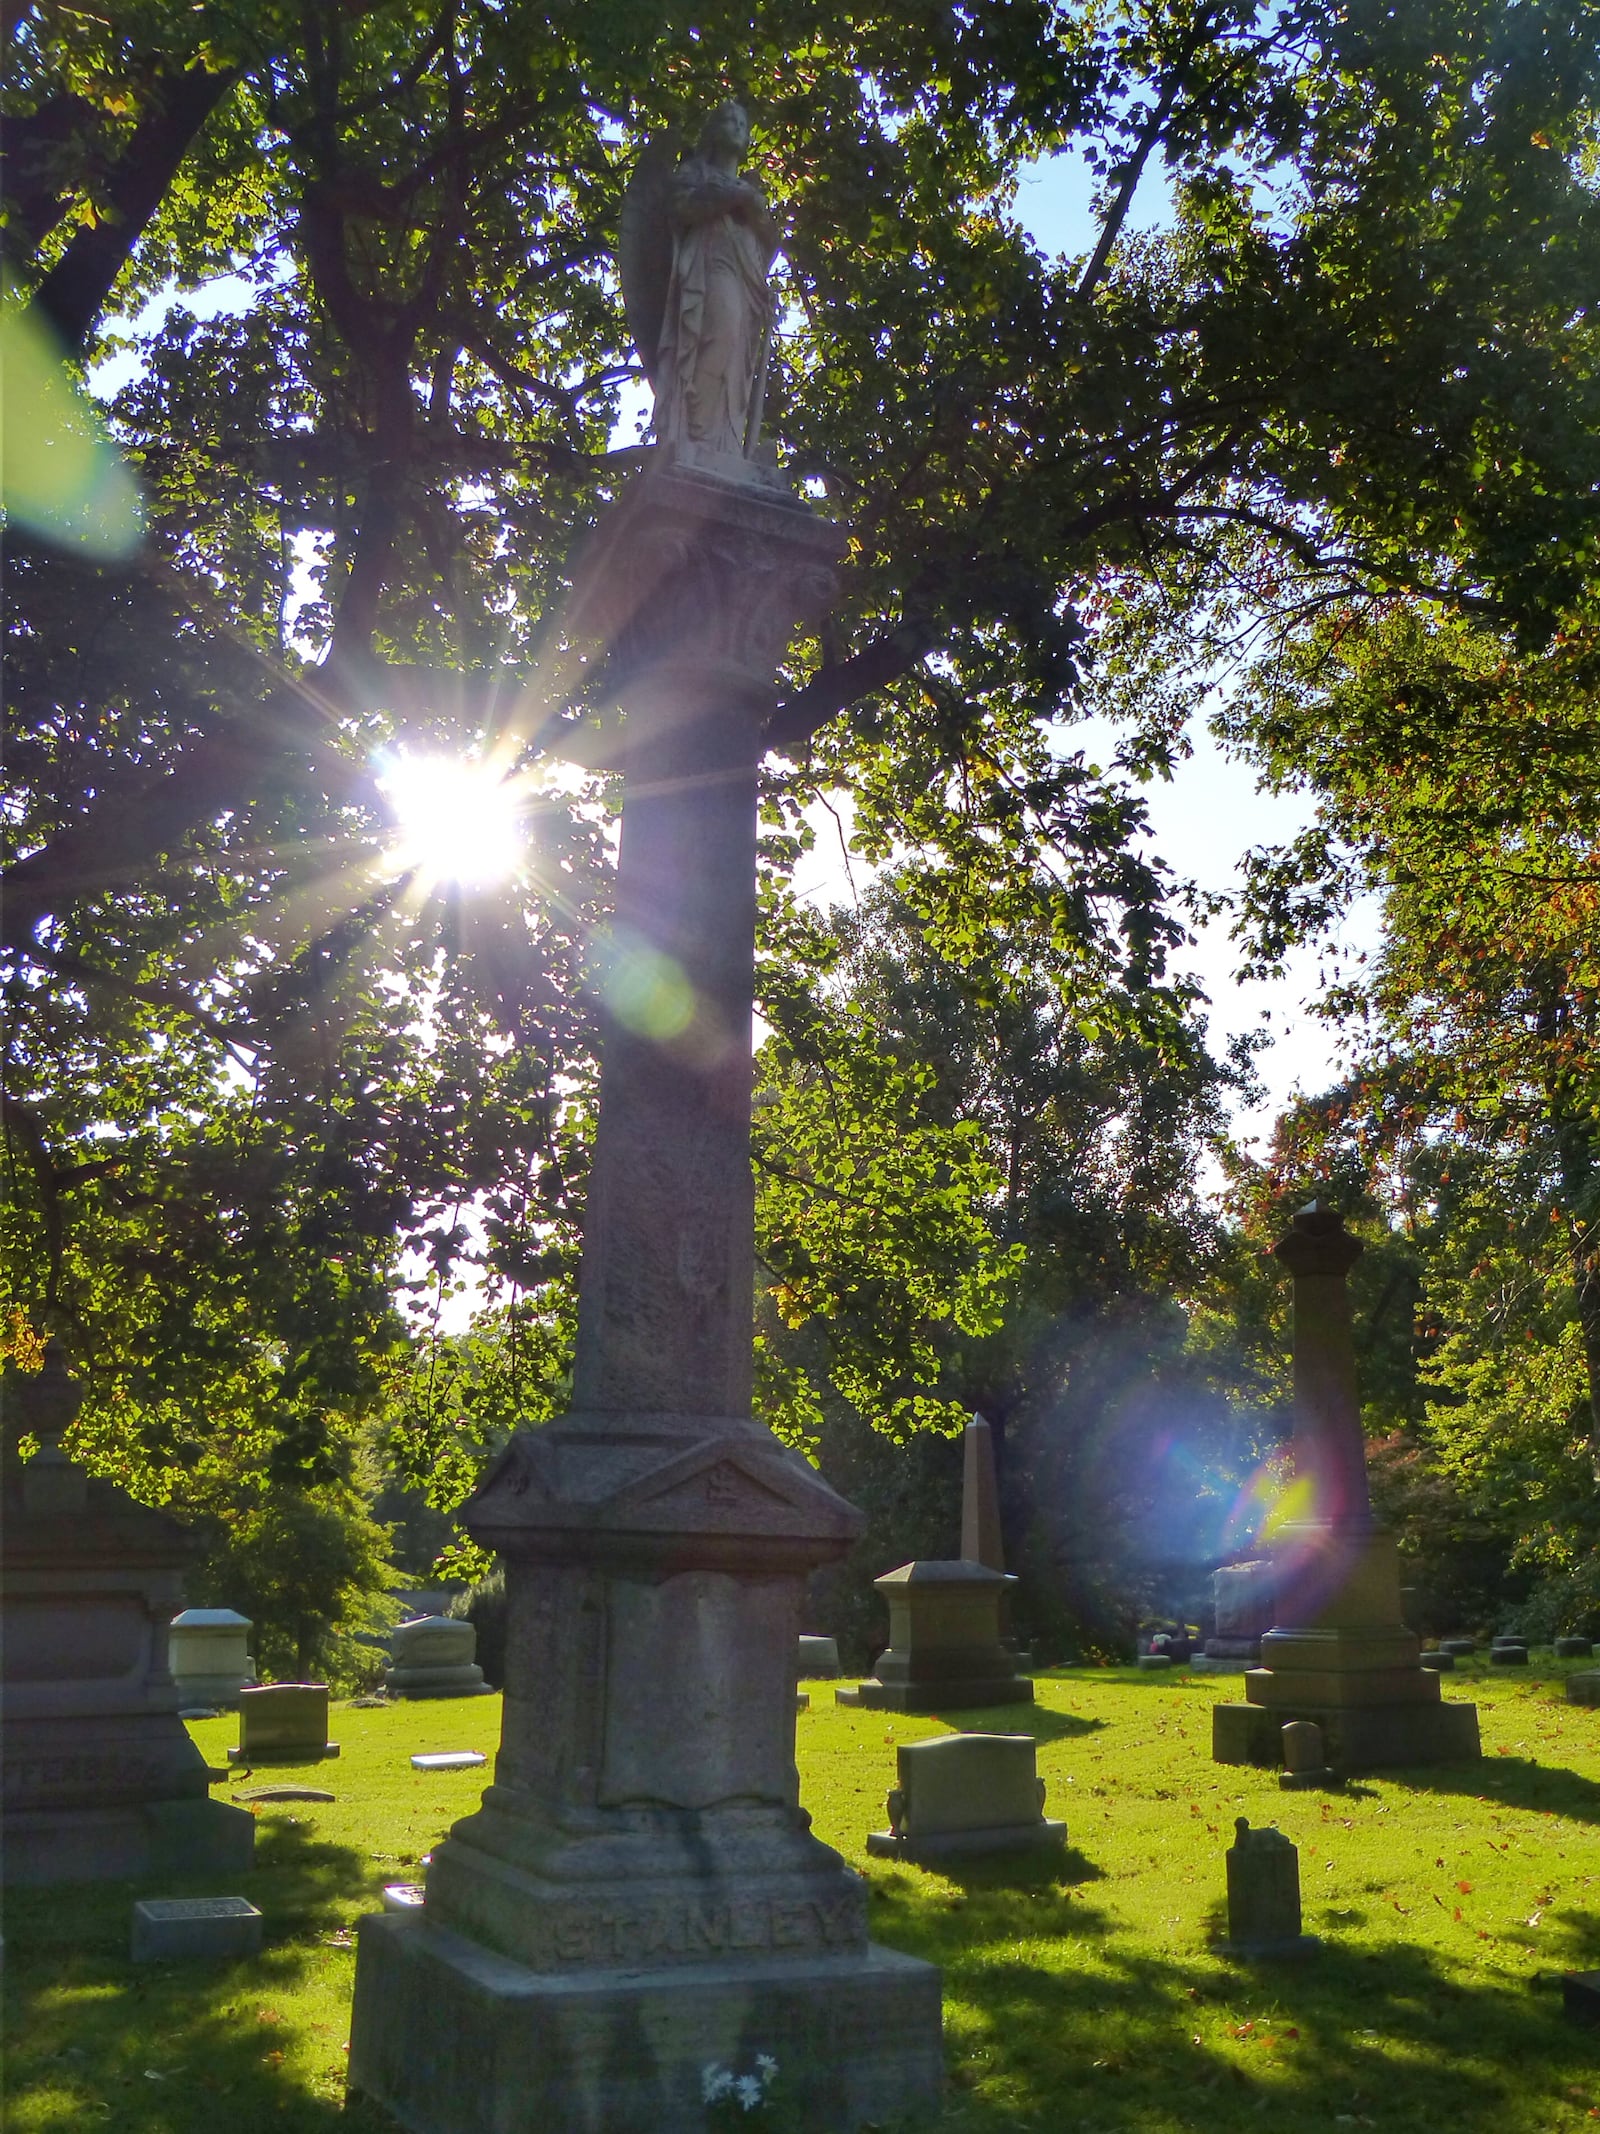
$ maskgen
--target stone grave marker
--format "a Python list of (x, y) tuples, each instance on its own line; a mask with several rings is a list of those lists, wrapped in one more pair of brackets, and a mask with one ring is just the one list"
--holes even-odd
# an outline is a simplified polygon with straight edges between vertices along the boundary
[(426, 1772), (451, 1771), (481, 1767), (488, 1761), (483, 1753), (472, 1751), (449, 1752), (432, 1752), (415, 1754), (410, 1757), (411, 1766), (417, 1770)]
[(1490, 1666), (1527, 1666), (1529, 1662), (1529, 1648), (1526, 1642), (1518, 1638), (1505, 1637), (1494, 1639), (1489, 1656)]
[(421, 1909), (425, 1901), (425, 1889), (423, 1885), (405, 1883), (401, 1884), (386, 1885), (383, 1891), (383, 1909), (388, 1912), (408, 1913)]
[(1276, 1601), (1275, 1571), (1271, 1560), (1258, 1559), (1220, 1568), (1211, 1574), (1215, 1630), (1204, 1642), (1204, 1656), (1212, 1661), (1250, 1665), (1259, 1661), (1261, 1636), (1272, 1628)]
[(863, 1879), (816, 1836), (798, 1802), (794, 1644), (812, 1571), (849, 1551), (864, 1522), (824, 1479), (753, 1417), (754, 1194), (750, 1142), (759, 786), (790, 640), (828, 614), (849, 534), (815, 515), (759, 438), (759, 404), (773, 314), (763, 277), (779, 239), (757, 188), (741, 175), (750, 121), (729, 101), (684, 158), (663, 138), (641, 153), (621, 209), (619, 275), (643, 366), (656, 388), (655, 444), (575, 560), (562, 634), (587, 663), (594, 717), (564, 730), (584, 762), (621, 775), (622, 801), (612, 923), (594, 971), (604, 1032), (568, 1413), (511, 1437), (462, 1514), (470, 1536), (504, 1558), (509, 1622), (495, 1783), (434, 1850), (423, 1909), (362, 1920), (352, 2016), (350, 2082), (414, 2133), (704, 2134), (704, 2072), (752, 2039), (793, 2077), (796, 2126), (818, 2134), (935, 2109), (944, 2083), (938, 1970), (869, 1941)]
[[(179, 1718), (179, 1695), (168, 1665), (169, 1624), (182, 1599), (182, 1571), (199, 1546), (181, 1525), (76, 1466), (59, 1446), (80, 1402), (57, 1342), (49, 1343), (41, 1373), (7, 1377), (8, 1428), (0, 1507), (0, 1632), (4, 1662), (3, 1810), (0, 1814), (0, 1872), (12, 1887), (179, 1874), (233, 1876), (251, 1867), (255, 1830), (249, 1812), (209, 1799), (210, 1772)], [(38, 1436), (39, 1450), (27, 1463), (15, 1457), (14, 1442), (25, 1431)]]
[(1036, 1744), (1033, 1736), (969, 1733), (901, 1745), (897, 1756), (899, 1784), (888, 1796), (889, 1831), (868, 1833), (868, 1853), (930, 1865), (958, 1858), (1062, 1846), (1066, 1838), (1066, 1824), (1044, 1818), (1045, 1785), (1036, 1773)]
[(197, 1959), (228, 1961), (261, 1953), (264, 1915), (241, 1896), (207, 1898), (145, 1899), (133, 1904), (130, 1958), (135, 1962)]
[(1453, 1672), (1455, 1667), (1454, 1656), (1439, 1649), (1423, 1651), (1419, 1657), (1419, 1664), (1424, 1668), (1434, 1672)]
[(1587, 1706), (1600, 1705), (1600, 1670), (1586, 1670), (1573, 1672), (1566, 1679), (1566, 1700), (1572, 1703)]
[(1555, 1656), (1559, 1659), (1589, 1658), (1593, 1656), (1593, 1642), (1587, 1637), (1575, 1634), (1557, 1637), (1554, 1643)]
[[(985, 1417), (972, 1415), (963, 1436), (963, 1480), (960, 1560), (979, 1563), (1004, 1575), (1006, 1566), (998, 1498), (998, 1483), (992, 1429)], [(1031, 1663), (1032, 1652), (1011, 1635), (1009, 1585), (1000, 1602), (1000, 1639), (1011, 1659), (1013, 1674), (1021, 1674)]]
[(1320, 1789), (1336, 1782), (1335, 1775), (1328, 1766), (1322, 1729), (1312, 1721), (1291, 1721), (1282, 1726), (1281, 1735), (1284, 1768), (1279, 1780), (1280, 1786), (1288, 1790)]
[(229, 1763), (309, 1762), (339, 1756), (339, 1745), (327, 1740), (329, 1693), (326, 1685), (302, 1684), (278, 1684), (241, 1691), (238, 1702), (241, 1742), (229, 1751)]
[(1470, 1658), (1475, 1655), (1477, 1649), (1475, 1640), (1464, 1637), (1440, 1639), (1438, 1650), (1443, 1654), (1453, 1659)]
[(837, 1677), (841, 1671), (837, 1642), (832, 1637), (804, 1634), (797, 1640), (797, 1668), (800, 1679), (825, 1679)]
[(252, 1620), (232, 1610), (195, 1608), (182, 1611), (173, 1618), (169, 1630), (169, 1664), (184, 1707), (223, 1709), (236, 1703), (239, 1693), (255, 1682), (255, 1663), (248, 1649)]
[(469, 1620), (433, 1615), (401, 1623), (391, 1635), (392, 1662), (384, 1676), (385, 1688), (390, 1696), (402, 1699), (439, 1699), (490, 1694), (481, 1669), (475, 1662), (476, 1628)]
[(1236, 1842), (1226, 1855), (1229, 1934), (1222, 1947), (1224, 1953), (1250, 1959), (1276, 1959), (1306, 1955), (1321, 1946), (1317, 1937), (1303, 1934), (1297, 1847), (1276, 1826), (1251, 1827), (1245, 1817), (1236, 1818)]
[(878, 1658), (873, 1676), (835, 1693), (838, 1703), (913, 1713), (978, 1708), (1034, 1700), (1033, 1681), (1017, 1676), (1000, 1636), (1000, 1602), (1009, 1582), (1006, 1575), (967, 1561), (918, 1560), (873, 1581), (890, 1608), (890, 1645)]
[(1442, 1700), (1440, 1673), (1420, 1666), (1420, 1637), (1403, 1621), (1397, 1541), (1372, 1515), (1346, 1278), (1364, 1249), (1334, 1210), (1315, 1202), (1297, 1212), (1274, 1252), (1293, 1280), (1293, 1449), (1297, 1483), (1305, 1493), (1306, 1515), (1284, 1524), (1274, 1537), (1275, 1623), (1261, 1638), (1261, 1665), (1245, 1675), (1245, 1703), (1213, 1706), (1213, 1756), (1217, 1762), (1271, 1765), (1279, 1759), (1283, 1723), (1304, 1718), (1322, 1726), (1330, 1763), (1341, 1772), (1475, 1760), (1481, 1755), (1475, 1706)]

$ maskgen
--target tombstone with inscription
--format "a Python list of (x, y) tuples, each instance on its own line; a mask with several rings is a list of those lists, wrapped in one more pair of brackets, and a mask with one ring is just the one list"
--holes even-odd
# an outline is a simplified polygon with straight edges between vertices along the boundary
[(235, 1704), (241, 1691), (255, 1683), (255, 1663), (248, 1649), (251, 1620), (231, 1609), (186, 1609), (174, 1617), (169, 1630), (169, 1663), (184, 1707), (225, 1707)]
[(890, 1608), (890, 1645), (877, 1659), (873, 1676), (835, 1692), (838, 1703), (912, 1713), (981, 1708), (1034, 1700), (1033, 1680), (1016, 1674), (1013, 1658), (1000, 1640), (1000, 1603), (1008, 1583), (1006, 1575), (967, 1561), (917, 1560), (873, 1581)]
[(563, 621), (610, 709), (581, 731), (586, 757), (623, 775), (614, 925), (596, 964), (602, 1062), (569, 1414), (512, 1438), (464, 1513), (469, 1533), (505, 1559), (508, 1608), (503, 1727), (492, 1785), (431, 1855), (424, 1906), (361, 1921), (349, 2079), (414, 2133), (704, 2134), (706, 2069), (768, 2055), (783, 2069), (798, 2128), (841, 2131), (936, 2105), (943, 2079), (938, 1970), (867, 1940), (865, 1882), (814, 1835), (799, 1802), (794, 1750), (796, 1641), (812, 1569), (847, 1552), (863, 1522), (805, 1461), (752, 1419), (754, 1238), (750, 1134), (758, 780), (788, 641), (826, 613), (846, 535), (811, 512), (760, 445), (760, 401), (772, 313), (763, 278), (777, 235), (741, 163), (750, 137), (743, 110), (719, 106), (689, 156), (662, 142), (642, 157), (621, 213), (623, 297), (656, 398), (658, 447), (591, 537)]
[(229, 1761), (237, 1764), (309, 1762), (339, 1756), (339, 1745), (328, 1740), (329, 1693), (325, 1684), (276, 1684), (242, 1691), (238, 1699), (241, 1738), (239, 1744), (229, 1750)]
[(403, 1622), (391, 1635), (392, 1663), (385, 1673), (385, 1689), (396, 1698), (433, 1699), (489, 1694), (482, 1668), (475, 1663), (476, 1629), (470, 1620), (434, 1615)]
[[(59, 1346), (50, 1342), (41, 1374), (14, 1374), (7, 1387), (8, 1427), (0, 1521), (0, 1681), (3, 1685), (4, 1779), (0, 1861), (8, 1885), (31, 1886), (177, 1873), (231, 1875), (252, 1865), (255, 1825), (249, 1813), (208, 1798), (210, 1774), (178, 1716), (180, 1699), (166, 1659), (169, 1623), (181, 1600), (182, 1569), (198, 1548), (180, 1524), (86, 1473), (64, 1454), (58, 1441), (80, 1404)], [(24, 1463), (10, 1448), (23, 1433), (37, 1437), (40, 1448)]]
[(1273, 1825), (1252, 1828), (1245, 1817), (1237, 1817), (1235, 1843), (1226, 1855), (1227, 1895), (1229, 1934), (1221, 1946), (1226, 1954), (1252, 1959), (1278, 1959), (1310, 1954), (1320, 1946), (1318, 1938), (1303, 1933), (1297, 1847)]
[(1066, 1824), (1044, 1818), (1045, 1787), (1036, 1770), (1036, 1744), (1033, 1736), (966, 1733), (901, 1745), (897, 1753), (899, 1785), (888, 1794), (889, 1831), (868, 1833), (868, 1854), (931, 1865), (974, 1856), (1061, 1847), (1066, 1840)]
[(1262, 1665), (1245, 1674), (1246, 1703), (1213, 1706), (1213, 1756), (1218, 1762), (1272, 1764), (1280, 1757), (1285, 1722), (1308, 1719), (1321, 1726), (1330, 1765), (1339, 1771), (1474, 1760), (1480, 1755), (1476, 1708), (1468, 1703), (1442, 1701), (1440, 1675), (1420, 1665), (1420, 1639), (1403, 1621), (1397, 1543), (1371, 1512), (1346, 1280), (1362, 1249), (1335, 1211), (1315, 1203), (1297, 1213), (1275, 1253), (1293, 1276), (1293, 1438), (1296, 1476), (1306, 1495), (1306, 1516), (1284, 1524), (1274, 1537), (1275, 1625), (1262, 1636)]

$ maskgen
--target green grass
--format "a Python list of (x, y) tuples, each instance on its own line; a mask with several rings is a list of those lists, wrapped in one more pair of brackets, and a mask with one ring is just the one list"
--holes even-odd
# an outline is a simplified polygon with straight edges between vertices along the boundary
[[(950, 1876), (865, 1859), (864, 1833), (880, 1825), (897, 1742), (942, 1731), (946, 1723), (837, 1709), (821, 1683), (798, 1724), (803, 1796), (820, 1834), (871, 1876), (874, 1936), (944, 1967), (950, 2086), (939, 2134), (1045, 2130), (1449, 2128), (1456, 2134), (1533, 2134), (1600, 2122), (1600, 2037), (1562, 2019), (1558, 1972), (1600, 1965), (1600, 1711), (1565, 1705), (1557, 1666), (1521, 1677), (1476, 1670), (1446, 1679), (1445, 1694), (1479, 1702), (1486, 1755), (1477, 1767), (1354, 1782), (1337, 1794), (1282, 1793), (1273, 1776), (1210, 1763), (1209, 1704), (1242, 1694), (1240, 1680), (1080, 1671), (1039, 1678), (1039, 1705), (971, 1715), (974, 1726), (1036, 1732), (1051, 1812), (1069, 1821), (1070, 1851), (1047, 1866), (990, 1863)], [(7, 1907), (6, 2126), (15, 2134), (102, 2128), (128, 2134), (376, 2133), (390, 2124), (375, 2108), (340, 2109), (354, 1959), (351, 1927), (388, 1881), (422, 1879), (417, 1863), (453, 1819), (476, 1803), (484, 1773), (416, 1775), (406, 1757), (424, 1748), (494, 1748), (499, 1699), (463, 1703), (336, 1712), (341, 1759), (297, 1772), (258, 1770), (255, 1783), (302, 1777), (336, 1792), (334, 1804), (261, 1807), (256, 1870), (239, 1884), (268, 1917), (264, 1956), (233, 1967), (128, 1964), (129, 1886), (16, 1894)], [(1324, 1937), (1321, 1955), (1294, 1966), (1246, 1968), (1216, 1957), (1226, 1847), (1239, 1814), (1283, 1828), (1299, 1844), (1307, 1929)], [(235, 1722), (223, 1718), (191, 1729), (210, 1762), (222, 1762)]]

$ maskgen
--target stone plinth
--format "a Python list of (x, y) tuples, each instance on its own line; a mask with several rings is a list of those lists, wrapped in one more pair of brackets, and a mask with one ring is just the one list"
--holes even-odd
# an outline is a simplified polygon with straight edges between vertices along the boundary
[(255, 1662), (248, 1649), (252, 1620), (229, 1609), (187, 1609), (174, 1617), (169, 1630), (169, 1663), (183, 1706), (226, 1707), (236, 1703), (239, 1693), (255, 1682)]
[(7, 1457), (0, 1517), (0, 1662), (3, 1672), (4, 1774), (0, 1862), (8, 1885), (31, 1886), (177, 1874), (235, 1875), (252, 1865), (255, 1820), (245, 1811), (208, 1799), (208, 1770), (178, 1716), (180, 1701), (166, 1658), (170, 1620), (181, 1603), (182, 1569), (197, 1547), (180, 1524), (86, 1474), (61, 1453), (55, 1441), (76, 1410), (77, 1398), (54, 1342), (39, 1378), (13, 1377), (6, 1390), (22, 1428), (38, 1432), (42, 1450), (26, 1465)]
[(1033, 1681), (1017, 1675), (1000, 1635), (1000, 1603), (1010, 1581), (1006, 1575), (964, 1560), (917, 1560), (873, 1581), (889, 1605), (891, 1645), (879, 1656), (873, 1678), (835, 1693), (839, 1703), (910, 1712), (981, 1708), (1034, 1700)]
[(229, 1751), (229, 1762), (244, 1764), (280, 1762), (297, 1763), (338, 1757), (339, 1745), (328, 1740), (328, 1688), (321, 1684), (278, 1684), (242, 1691), (238, 1699), (241, 1741)]
[(1036, 1770), (1036, 1744), (1032, 1735), (963, 1734), (903, 1745), (897, 1751), (899, 1785), (887, 1797), (890, 1830), (867, 1835), (868, 1854), (930, 1865), (982, 1855), (1060, 1847), (1066, 1841), (1066, 1824), (1044, 1818), (1045, 1787)]
[(811, 1634), (802, 1634), (797, 1641), (797, 1668), (800, 1679), (830, 1679), (838, 1676), (841, 1671), (837, 1642), (829, 1637)]
[(1284, 1723), (1306, 1719), (1321, 1726), (1331, 1767), (1341, 1771), (1477, 1759), (1480, 1752), (1475, 1707), (1442, 1701), (1439, 1674), (1422, 1667), (1420, 1638), (1404, 1622), (1395, 1538), (1373, 1520), (1368, 1497), (1346, 1278), (1363, 1247), (1345, 1232), (1339, 1215), (1315, 1204), (1299, 1213), (1275, 1251), (1294, 1277), (1294, 1447), (1297, 1478), (1307, 1486), (1310, 1515), (1274, 1534), (1275, 1624), (1261, 1639), (1261, 1667), (1246, 1672), (1246, 1705), (1213, 1708), (1213, 1756), (1218, 1762), (1271, 1764), (1278, 1759)]
[(396, 1698), (448, 1698), (489, 1694), (481, 1668), (475, 1662), (476, 1628), (469, 1620), (433, 1615), (401, 1623), (391, 1635), (392, 1663), (385, 1673), (385, 1689)]
[(502, 1734), (491, 1786), (430, 1856), (425, 1906), (362, 1921), (349, 2078), (416, 2134), (703, 2134), (705, 2068), (775, 2058), (799, 2128), (830, 2134), (933, 2104), (942, 2082), (938, 1971), (868, 1944), (864, 1881), (811, 1833), (794, 1760), (796, 1646), (810, 1572), (848, 1550), (863, 1522), (811, 1467), (751, 1419), (754, 1195), (749, 1145), (758, 774), (777, 663), (795, 627), (825, 609), (843, 536), (771, 482), (728, 481), (656, 462), (604, 520), (578, 575), (567, 624), (597, 648), (614, 707), (586, 754), (624, 772), (615, 926), (597, 961), (603, 1070), (580, 1288), (572, 1414), (514, 1437), (465, 1512), (469, 1533), (505, 1559), (508, 1611)]

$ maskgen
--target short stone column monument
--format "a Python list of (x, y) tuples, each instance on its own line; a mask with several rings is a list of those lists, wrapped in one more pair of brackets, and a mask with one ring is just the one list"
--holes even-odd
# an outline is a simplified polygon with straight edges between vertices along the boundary
[(795, 628), (825, 612), (844, 535), (812, 514), (753, 445), (767, 320), (746, 313), (774, 239), (757, 191), (738, 175), (748, 122), (734, 104), (714, 114), (693, 156), (643, 158), (623, 212), (623, 284), (665, 442), (602, 523), (578, 571), (567, 626), (599, 655), (616, 716), (595, 744), (625, 776), (613, 937), (602, 968), (602, 1077), (584, 1242), (571, 1413), (513, 1437), (465, 1512), (468, 1532), (505, 1559), (509, 1611), (502, 1734), (492, 1785), (431, 1855), (424, 1906), (361, 1921), (349, 2079), (416, 2134), (704, 2134), (711, 2114), (704, 2073), (775, 2060), (798, 2127), (833, 2134), (934, 2106), (943, 2080), (938, 1970), (867, 1941), (865, 1882), (809, 1830), (794, 1759), (796, 1643), (811, 1570), (847, 1551), (863, 1522), (805, 1461), (752, 1419), (754, 1239), (750, 1128), (758, 774), (779, 661)]
[(1034, 1701), (1034, 1682), (1016, 1674), (1013, 1659), (1000, 1640), (1000, 1604), (1009, 1582), (1006, 1575), (973, 1562), (924, 1559), (909, 1563), (873, 1581), (889, 1605), (890, 1645), (879, 1657), (872, 1677), (835, 1691), (837, 1703), (912, 1713), (979, 1708)]
[(252, 1621), (234, 1610), (193, 1608), (176, 1614), (169, 1628), (169, 1662), (183, 1707), (226, 1707), (236, 1704), (240, 1692), (255, 1683), (255, 1662), (248, 1649)]
[(1061, 1848), (1067, 1836), (1066, 1824), (1044, 1818), (1045, 1785), (1036, 1772), (1036, 1744), (1033, 1736), (966, 1733), (901, 1745), (897, 1756), (899, 1785), (886, 1798), (890, 1830), (867, 1835), (868, 1854), (930, 1865), (991, 1854)]
[(1395, 1539), (1371, 1514), (1346, 1280), (1363, 1246), (1346, 1232), (1338, 1213), (1315, 1203), (1299, 1212), (1275, 1252), (1294, 1278), (1294, 1455), (1297, 1480), (1306, 1487), (1308, 1514), (1275, 1534), (1276, 1621), (1262, 1639), (1262, 1666), (1245, 1674), (1247, 1703), (1213, 1707), (1213, 1753), (1217, 1762), (1271, 1764), (1278, 1760), (1285, 1721), (1311, 1720), (1322, 1728), (1330, 1766), (1340, 1771), (1477, 1759), (1480, 1752), (1475, 1706), (1442, 1702), (1439, 1675), (1420, 1666), (1420, 1638), (1403, 1623)]
[(385, 1671), (384, 1686), (390, 1695), (402, 1699), (441, 1699), (489, 1694), (482, 1668), (475, 1663), (476, 1627), (468, 1620), (431, 1614), (405, 1622), (396, 1627), (391, 1638), (392, 1665)]
[(1303, 1934), (1297, 1847), (1275, 1826), (1251, 1827), (1245, 1817), (1237, 1817), (1235, 1843), (1226, 1855), (1227, 1894), (1229, 1934), (1221, 1946), (1224, 1953), (1249, 1959), (1280, 1959), (1308, 1955), (1321, 1946), (1317, 1937)]
[[(0, 1524), (0, 1639), (3, 1643), (3, 1822), (0, 1826), (0, 1868), (8, 1885), (31, 1886), (176, 1874), (232, 1876), (252, 1865), (255, 1824), (249, 1812), (209, 1799), (209, 1770), (178, 1716), (180, 1697), (168, 1665), (169, 1624), (182, 1599), (182, 1567), (199, 1549), (186, 1528), (73, 1464), (58, 1443), (81, 1403), (57, 1342), (50, 1342), (40, 1375), (13, 1374), (7, 1385), (8, 1425)], [(23, 1432), (38, 1436), (40, 1449), (24, 1463), (9, 1448)]]

